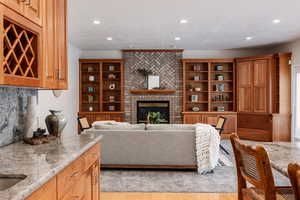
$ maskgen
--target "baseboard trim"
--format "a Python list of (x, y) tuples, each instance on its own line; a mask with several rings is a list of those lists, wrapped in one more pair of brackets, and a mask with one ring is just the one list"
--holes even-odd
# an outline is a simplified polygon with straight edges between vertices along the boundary
[(100, 168), (105, 169), (197, 169), (197, 166), (195, 165), (180, 166), (174, 165), (108, 165), (104, 164), (100, 166), (102, 167)]

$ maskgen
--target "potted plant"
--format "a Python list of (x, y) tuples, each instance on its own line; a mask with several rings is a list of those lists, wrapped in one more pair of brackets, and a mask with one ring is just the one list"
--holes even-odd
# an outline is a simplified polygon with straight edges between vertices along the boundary
[(160, 122), (160, 112), (149, 112), (147, 118), (149, 123), (152, 124), (160, 124), (161, 120)]
[(191, 91), (192, 93), (193, 89), (193, 87), (190, 83), (187, 87), (188, 87), (189, 91)]

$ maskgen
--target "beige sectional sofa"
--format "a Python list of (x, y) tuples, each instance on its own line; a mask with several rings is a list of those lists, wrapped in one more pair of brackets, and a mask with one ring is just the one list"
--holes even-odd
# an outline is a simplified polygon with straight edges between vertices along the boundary
[(193, 125), (175, 124), (167, 125), (163, 124), (157, 125), (146, 125), (142, 124), (134, 125), (123, 124), (121, 125), (103, 125), (87, 130), (87, 133), (96, 131), (104, 136), (102, 142), (102, 149), (101, 162), (104, 167), (114, 167), (163, 168), (196, 168), (195, 145), (195, 129)]

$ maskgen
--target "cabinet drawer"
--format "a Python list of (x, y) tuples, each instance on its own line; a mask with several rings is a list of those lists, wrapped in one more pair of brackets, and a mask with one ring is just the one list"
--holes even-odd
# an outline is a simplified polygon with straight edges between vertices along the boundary
[(98, 143), (92, 147), (83, 155), (85, 162), (85, 170), (89, 169), (100, 157), (100, 143)]
[(79, 178), (72, 186), (62, 198), (58, 200), (90, 200), (91, 192), (91, 178), (90, 178), (88, 173), (83, 173)]
[(58, 199), (61, 199), (73, 186), (80, 178), (84, 172), (85, 166), (85, 161), (84, 157), (80, 157), (69, 166), (66, 168), (60, 173), (59, 173), (57, 177)]

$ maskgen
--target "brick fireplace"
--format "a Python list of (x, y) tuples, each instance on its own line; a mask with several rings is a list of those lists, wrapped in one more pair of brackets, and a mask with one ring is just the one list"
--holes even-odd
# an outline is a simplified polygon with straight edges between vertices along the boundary
[[(182, 67), (181, 61), (182, 57), (182, 51), (157, 51), (153, 50), (145, 51), (146, 50), (141, 51), (137, 50), (138, 51), (129, 50), (131, 51), (123, 51), (123, 57), (125, 64), (125, 121), (132, 123), (137, 123), (137, 102), (142, 101), (165, 101), (169, 102), (169, 123), (183, 123), (182, 114)], [(174, 94), (161, 95), (157, 94), (135, 94), (131, 93), (132, 90), (137, 89), (142, 89), (144, 82), (144, 77), (140, 75), (137, 70), (141, 68), (151, 70), (154, 74), (160, 76), (160, 85), (167, 89), (172, 90), (176, 90)]]

